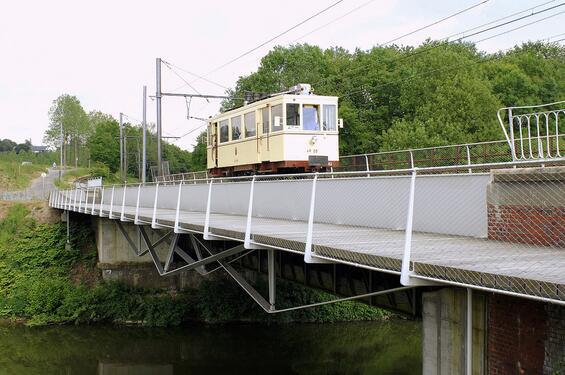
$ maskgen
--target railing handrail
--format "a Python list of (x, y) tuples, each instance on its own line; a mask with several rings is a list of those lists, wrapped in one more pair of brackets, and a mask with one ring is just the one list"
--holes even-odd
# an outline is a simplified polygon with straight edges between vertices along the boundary
[(409, 176), (412, 172), (416, 171), (420, 174), (428, 174), (432, 172), (440, 172), (444, 174), (447, 172), (477, 170), (483, 171), (487, 169), (514, 168), (550, 164), (565, 164), (565, 156), (560, 158), (544, 159), (535, 159), (519, 160), (504, 162), (454, 165), (423, 167), (416, 167), (404, 169), (378, 170), (348, 171), (287, 174), (271, 175), (259, 175), (228, 177), (211, 177), (207, 179), (198, 179), (194, 180), (158, 182), (119, 184), (114, 184), (104, 185), (100, 187), (83, 187), (68, 189), (65, 190), (99, 190), (103, 188), (112, 187), (118, 188), (122, 187), (162, 185), (176, 185), (181, 184), (190, 185), (195, 183), (209, 183), (213, 181), (214, 184), (230, 182), (250, 182), (254, 177), (257, 183), (263, 180), (290, 180), (296, 177), (300, 177), (304, 179), (310, 179), (316, 176), (319, 178), (346, 177), (371, 177), (391, 175), (404, 175)]

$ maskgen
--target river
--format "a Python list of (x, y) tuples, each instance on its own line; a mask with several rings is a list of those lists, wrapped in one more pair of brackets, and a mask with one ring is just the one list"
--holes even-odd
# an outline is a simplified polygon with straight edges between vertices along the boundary
[(196, 325), (168, 328), (151, 328), (112, 326), (65, 326), (32, 328), (21, 326), (0, 326), (0, 374), (18, 375), (23, 374), (107, 375), (138, 374), (286, 374), (380, 374), (410, 375), (421, 373), (421, 323), (409, 321), (390, 321), (334, 324), (242, 325)]

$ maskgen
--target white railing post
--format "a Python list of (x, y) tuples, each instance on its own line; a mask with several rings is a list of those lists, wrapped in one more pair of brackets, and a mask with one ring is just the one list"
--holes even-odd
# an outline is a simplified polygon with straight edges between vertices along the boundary
[(114, 197), (115, 185), (113, 185), (112, 188), (111, 198), (110, 205), (109, 215), (109, 219), (110, 219), (114, 218), (112, 217), (113, 209)]
[(204, 228), (203, 239), (208, 240), (212, 239), (209, 233), (209, 229), (210, 215), (211, 205), (212, 189), (213, 179), (211, 179), (209, 183), (209, 188), (207, 202), (205, 220)]
[(125, 221), (125, 202), (126, 198), (127, 184), (124, 183), (122, 198), (122, 204), (120, 218), (121, 221)]
[[(81, 211), (83, 196), (83, 190), (85, 190), (81, 188), (80, 190), (79, 203), (78, 208), (78, 212), (82, 212)], [(88, 189), (87, 191), (86, 189), (86, 193), (85, 195), (87, 196)]]
[[(367, 172), (370, 172), (370, 168), (367, 154), (365, 154), (364, 157), (365, 157), (366, 169)], [(367, 177), (370, 177), (370, 174), (367, 174)]]
[(406, 286), (411, 285), (410, 275), (412, 271), (410, 269), (411, 254), (412, 234), (414, 206), (415, 186), (417, 171), (416, 169), (413, 169), (410, 181), (409, 202), (408, 200), (407, 219), (405, 233), (405, 238), (404, 251), (401, 269), (401, 275), (400, 280), (401, 284)]
[(134, 224), (140, 224), (139, 221), (139, 208), (140, 198), (141, 188), (142, 184), (140, 183), (138, 186), (137, 196), (136, 203), (136, 207), (134, 219)]
[(244, 248), (249, 249), (255, 248), (251, 244), (251, 235), (252, 215), (253, 207), (254, 191), (254, 187), (256, 176), (254, 175), (251, 182), (250, 187), (247, 218), (246, 225), (246, 229), (244, 241)]
[[(177, 197), (176, 211), (175, 216), (174, 233), (180, 233), (180, 228), (179, 224), (180, 216), (180, 209), (181, 197), (183, 181), (179, 184), (179, 187)], [(183, 179), (184, 181), (184, 176)]]
[(99, 216), (102, 217), (103, 217), (103, 211), (104, 197), (104, 193), (105, 191), (104, 186), (102, 186), (101, 191), (101, 198), (99, 208)]
[(469, 166), (468, 171), (469, 174), (472, 174), (471, 161), (470, 149), (468, 144), (466, 145), (466, 149), (467, 165)]
[(154, 204), (152, 216), (152, 221), (151, 226), (154, 230), (155, 229), (157, 228), (156, 219), (157, 208), (158, 200), (158, 195), (160, 182), (157, 182), (156, 187), (154, 200)]
[(316, 185), (318, 177), (318, 173), (316, 173), (313, 179), (311, 193), (311, 194), (308, 223), (306, 240), (305, 242), (304, 263), (313, 263), (312, 254), (312, 248), (313, 230), (314, 216), (316, 193)]
[(76, 211), (77, 209), (78, 192), (78, 189), (75, 188), (74, 193), (75, 191), (74, 198), (73, 207), (73, 211)]
[(95, 206), (95, 202), (96, 192), (97, 191), (95, 187), (93, 190), (92, 198), (91, 211), (91, 215), (94, 215)]
[(409, 150), (410, 164), (410, 168), (413, 169), (414, 167), (414, 162), (413, 151), (411, 150)]

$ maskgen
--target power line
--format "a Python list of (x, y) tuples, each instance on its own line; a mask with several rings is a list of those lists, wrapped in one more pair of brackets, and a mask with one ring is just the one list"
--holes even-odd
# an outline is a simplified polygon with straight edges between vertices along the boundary
[[(478, 60), (471, 62), (467, 62), (460, 64), (452, 65), (445, 67), (438, 68), (430, 70), (404, 78), (379, 85), (371, 87), (372, 90), (388, 86), (392, 84), (408, 81), (421, 76), (425, 76), (429, 74), (443, 71), (447, 71), (455, 69), (461, 67), (469, 66), (482, 63), (499, 59), (504, 57), (505, 55), (501, 54), (497, 54), (486, 58), (482, 60)], [(340, 97), (347, 97), (359, 93), (364, 92), (365, 88), (349, 92)], [(510, 51), (515, 47), (511, 47), (499, 52), (504, 53)], [(544, 40), (544, 38), (540, 38), (542, 39), (537, 40)], [(565, 38), (561, 39), (565, 41)], [(502, 35), (503, 33), (499, 33)]]
[[(229, 90), (229, 87), (227, 87), (217, 82), (211, 80), (201, 75), (199, 75), (179, 66), (169, 62), (167, 63), (177, 69), (189, 74), (197, 78), (219, 87), (226, 90)], [(181, 86), (184, 87), (185, 85)], [(176, 88), (175, 90), (172, 91), (176, 91)]]
[[(196, 88), (191, 85), (191, 83), (186, 80), (171, 67), (169, 63), (161, 59), (161, 62), (178, 77), (184, 82), (195, 92), (200, 95), (202, 95)], [(209, 100), (208, 98), (204, 98), (207, 99), (205, 100), (209, 102)]]
[(255, 47), (243, 53), (205, 74), (204, 73), (204, 77), (216, 72), (221, 69), (244, 57), (260, 48), (284, 35), (309, 21), (323, 13), (329, 10), (345, 0), (338, 0), (327, 7), (321, 10), (289, 28), (271, 38)]
[(319, 27), (314, 29), (298, 38), (294, 39), (291, 43), (295, 43), (295, 42), (304, 38), (318, 31), (323, 28), (324, 28), (346, 17), (356, 11), (366, 6), (375, 1), (376, 0), (370, 0), (358, 6), (346, 13)]
[[(435, 44), (403, 56), (388, 59), (376, 60), (372, 60), (367, 64), (356, 69), (350, 70), (347, 73), (359, 72), (370, 68), (376, 64), (385, 62), (386, 63), (402, 60), (424, 53), (426, 53), (443, 45), (441, 44)], [(525, 16), (519, 17), (506, 22), (474, 33), (466, 36), (461, 37), (451, 42), (452, 43), (460, 42), (469, 37), (478, 35), (485, 32), (490, 31), (496, 28), (504, 26), (542, 13), (556, 8), (565, 5), (565, 2), (552, 7), (546, 8), (536, 12), (533, 12)], [(329, 81), (330, 76), (315, 83), (317, 85)], [(491, 24), (507, 18), (508, 17), (504, 17), (487, 24)], [(534, 9), (530, 8), (515, 14), (523, 13), (527, 11)], [(464, 33), (470, 30), (476, 30), (476, 27), (462, 32)], [(448, 37), (438, 40), (441, 41), (446, 41)], [(504, 33), (493, 35), (492, 37), (495, 37)], [(535, 8), (548, 3), (545, 3), (534, 7)]]
[(407, 36), (409, 36), (423, 30), (436, 25), (449, 19), (473, 9), (489, 1), (490, 0), (484, 0), (482, 1), (462, 10), (443, 18), (424, 26), (412, 31), (399, 36), (379, 45), (383, 46), (391, 43), (401, 39)]
[(473, 42), (476, 44), (499, 36), (504, 35), (517, 30), (548, 19), (552, 18), (561, 14), (565, 13), (565, 11), (560, 11), (562, 12), (559, 12), (531, 22), (505, 31), (483, 39)]
[(449, 39), (455, 36), (456, 36), (467, 33), (467, 32), (475, 30), (485, 26), (491, 25), (492, 24), (512, 17), (535, 9), (553, 2), (558, 1), (556, 0), (551, 0), (546, 2), (545, 2), (524, 10), (516, 12), (506, 16), (496, 19), (480, 25), (474, 27), (451, 35), (444, 38), (442, 39)]
[(565, 3), (560, 3), (560, 4), (547, 8), (541, 10), (537, 12), (532, 12), (531, 14), (520, 17), (488, 28), (483, 30), (481, 30), (471, 34), (458, 39), (456, 40), (460, 40), (464, 38), (468, 38), (488, 31), (507, 25), (521, 20), (530, 17), (562, 6), (565, 5)]

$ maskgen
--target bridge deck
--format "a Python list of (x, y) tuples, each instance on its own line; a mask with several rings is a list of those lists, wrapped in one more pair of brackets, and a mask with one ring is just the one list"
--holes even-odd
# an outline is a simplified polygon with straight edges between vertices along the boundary
[[(565, 301), (565, 285), (563, 275), (565, 264), (565, 251), (559, 248), (539, 247), (470, 237), (414, 232), (412, 239), (412, 269), (420, 276), (453, 283), (457, 283), (512, 292), (525, 293), (534, 296)], [(313, 233), (313, 250), (317, 256), (399, 274), (404, 250), (405, 231), (319, 223), (315, 223)], [(307, 232), (307, 222), (253, 217), (251, 229), (252, 239), (255, 243), (294, 252), (304, 252)], [(246, 217), (241, 215), (211, 214), (209, 232), (216, 236), (243, 241), (246, 230)], [(180, 211), (179, 216), (179, 227), (184, 230), (203, 233), (206, 213)], [(174, 228), (176, 213), (173, 209), (156, 209), (156, 223), (163, 227)], [(153, 209), (139, 207), (138, 220), (146, 224), (152, 224)], [(133, 222), (137, 207), (124, 206), (124, 218)], [(114, 207), (113, 218), (119, 218), (122, 207)], [(106, 217), (110, 209), (109, 205), (101, 205), (103, 213)], [(93, 213), (99, 215), (98, 204)]]

